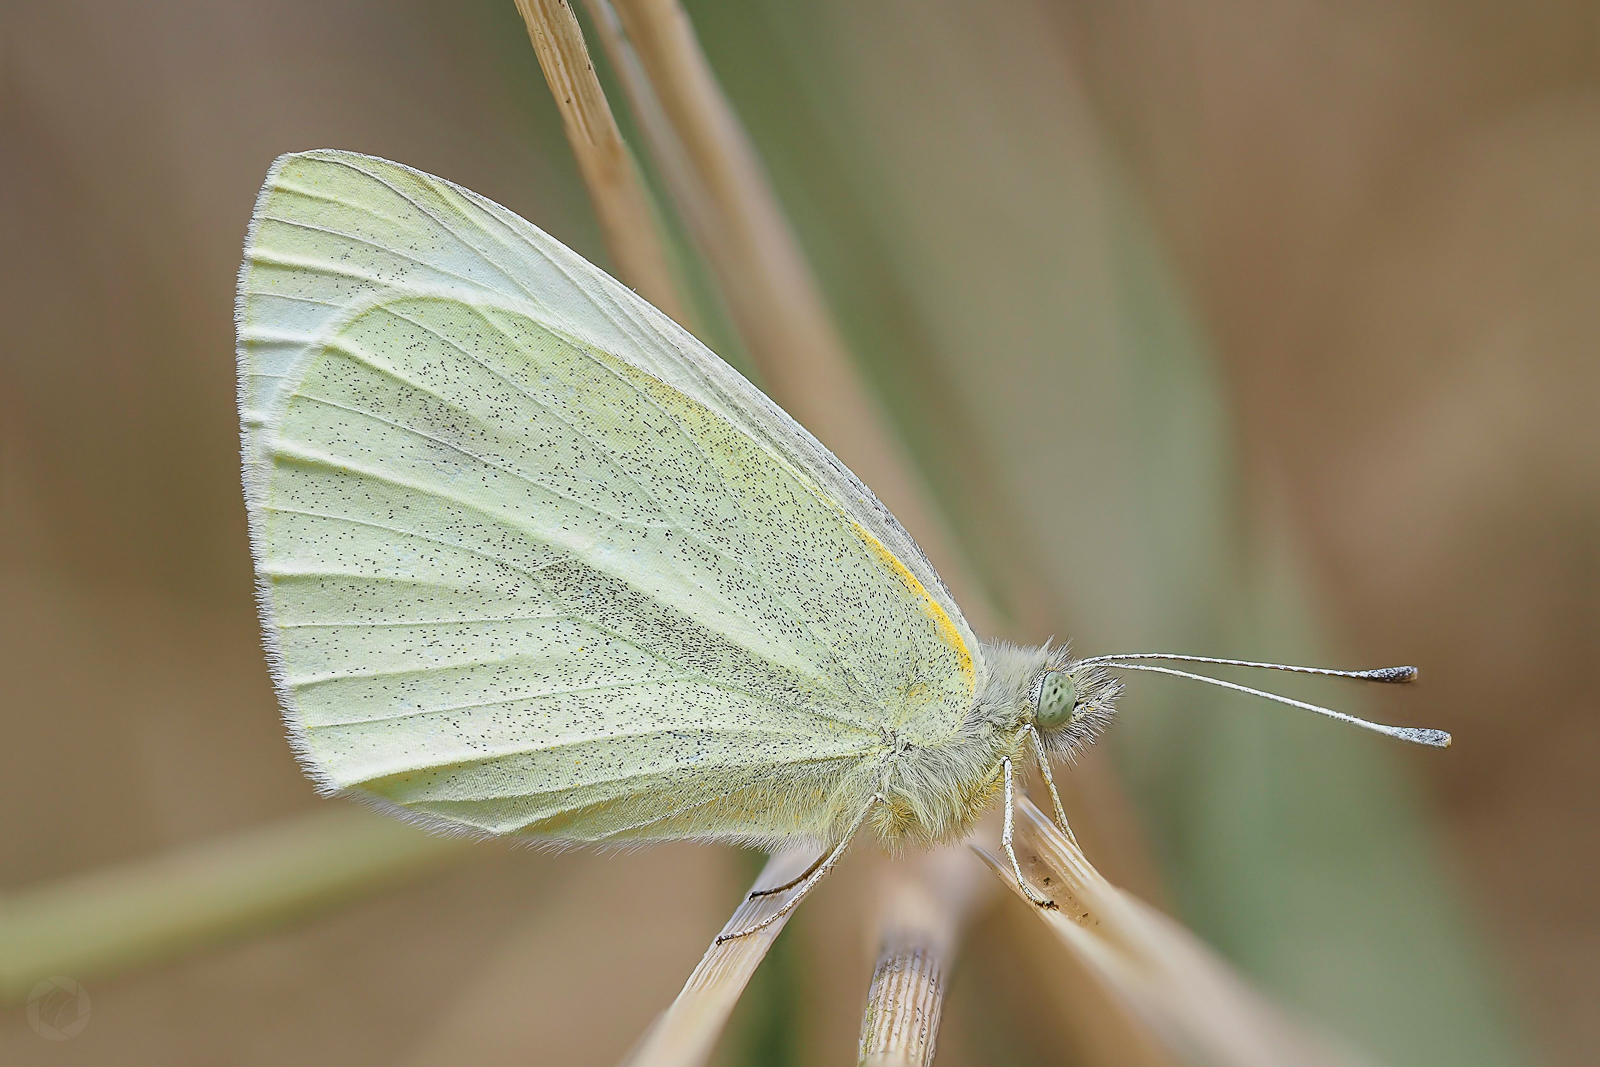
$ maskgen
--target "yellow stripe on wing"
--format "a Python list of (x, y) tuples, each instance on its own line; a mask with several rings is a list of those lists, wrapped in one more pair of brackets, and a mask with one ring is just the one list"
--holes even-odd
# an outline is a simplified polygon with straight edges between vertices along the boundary
[(887, 548), (859, 523), (851, 519), (851, 524), (856, 533), (878, 558), (906, 587), (913, 595), (920, 599), (924, 611), (934, 623), (940, 638), (956, 652), (960, 669), (966, 680), (968, 697), (972, 694), (975, 684), (975, 675), (972, 655), (953, 621), (938, 602), (930, 595), (924, 586), (896, 555)]

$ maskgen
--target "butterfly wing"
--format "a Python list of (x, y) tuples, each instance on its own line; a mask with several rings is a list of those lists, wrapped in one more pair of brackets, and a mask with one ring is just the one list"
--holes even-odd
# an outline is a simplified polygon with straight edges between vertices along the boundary
[(887, 727), (927, 742), (956, 732), (983, 667), (966, 624), (911, 538), (839, 462), (747, 382), (641, 299), (511, 212), (439, 179), (375, 158), (326, 151), (280, 158), (259, 200), (239, 286), (240, 388), (246, 492), (268, 636), (291, 732), (307, 769), (324, 787), (369, 793), (425, 818), (473, 830), (581, 839), (695, 836), (769, 840), (796, 833), (826, 838), (843, 817), (836, 798), (858, 795)]

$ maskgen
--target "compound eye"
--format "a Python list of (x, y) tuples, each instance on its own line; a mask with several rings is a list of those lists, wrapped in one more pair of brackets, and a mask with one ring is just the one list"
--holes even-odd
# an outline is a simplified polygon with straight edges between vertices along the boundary
[(1042, 681), (1036, 718), (1038, 728), (1047, 730), (1062, 726), (1070, 721), (1076, 704), (1075, 686), (1071, 676), (1066, 671), (1052, 671), (1044, 673)]

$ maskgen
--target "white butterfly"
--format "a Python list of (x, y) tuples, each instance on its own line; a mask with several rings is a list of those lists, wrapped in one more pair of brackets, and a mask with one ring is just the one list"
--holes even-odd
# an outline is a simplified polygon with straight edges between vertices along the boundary
[(377, 801), (436, 828), (579, 841), (714, 839), (766, 845), (809, 838), (824, 852), (784, 911), (824, 874), (868, 817), (886, 844), (930, 844), (963, 835), (1002, 788), (1010, 798), (1014, 763), (1031, 749), (1049, 781), (1049, 756), (1085, 743), (1110, 715), (1119, 686), (1105, 670), (1118, 657), (1071, 661), (1065, 650), (979, 642), (926, 557), (874, 495), (817, 440), (678, 325), (546, 234), (500, 206), (440, 179), (370, 156), (318, 150), (277, 160), (258, 200), (240, 276), (237, 316), (245, 491), (267, 644), (293, 747), (317, 786)]

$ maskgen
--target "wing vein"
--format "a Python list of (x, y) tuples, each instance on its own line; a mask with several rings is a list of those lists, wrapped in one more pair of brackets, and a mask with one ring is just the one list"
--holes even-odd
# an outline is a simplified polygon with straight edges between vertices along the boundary
[[(483, 708), (496, 707), (592, 692), (608, 692), (622, 689), (679, 682), (694, 682), (700, 680), (690, 675), (666, 678), (649, 678), (587, 686), (577, 686), (525, 694), (499, 699), (413, 709), (391, 715), (378, 715), (357, 719), (342, 719), (336, 722), (320, 723), (315, 729), (384, 722), (396, 722), (431, 715)], [(592, 739), (601, 736), (624, 736), (626, 735), (584, 735)], [(765, 702), (776, 707), (787, 707), (770, 700)], [(476, 664), (464, 663), (460, 666), (472, 666)], [(336, 677), (324, 681), (341, 680)]]
[[(562, 751), (601, 741), (639, 740), (676, 735), (723, 735), (743, 739), (764, 736), (777, 740), (792, 740), (790, 736), (762, 729), (737, 730), (724, 728), (690, 728), (675, 726), (623, 733), (599, 734), (565, 738), (548, 743), (496, 752), (491, 755), (470, 757), (412, 766), (398, 766), (364, 778), (353, 779), (350, 784), (359, 784), (385, 778), (424, 771), (433, 772), (470, 768), (504, 759)], [(785, 766), (801, 763), (826, 762), (860, 756), (871, 751), (871, 745), (865, 745), (858, 751), (805, 758), (783, 760)], [(576, 788), (586, 788), (646, 775), (628, 775), (622, 777), (584, 782)], [(763, 765), (764, 760), (747, 763), (729, 762), (721, 766), (744, 768)], [(307, 727), (310, 732), (328, 727)], [(527, 794), (498, 794), (504, 796), (514, 796)]]
[(280, 629), (322, 629), (342, 628), (355, 629), (413, 627), (430, 627), (500, 622), (534, 621), (569, 617), (561, 614), (515, 615), (488, 617), (447, 618), (376, 622), (314, 622), (278, 623)]
[[(404, 226), (405, 220), (397, 216), (381, 212), (369, 206), (353, 202), (340, 196), (324, 193), (285, 178), (280, 174), (274, 188), (290, 194), (325, 203), (334, 204), (364, 213), (371, 217), (399, 226)], [(368, 174), (364, 170), (357, 173)]]
[(302, 255), (267, 249), (258, 244), (249, 249), (249, 257), (252, 263), (309, 271), (352, 278), (368, 283), (376, 289), (393, 288), (392, 283), (373, 274), (355, 270), (347, 266)]
[[(379, 250), (437, 273), (457, 280), (475, 289), (485, 288), (481, 282), (468, 276), (442, 268), (392, 246), (351, 233), (311, 223), (263, 213), (261, 219), (297, 228), (320, 233)], [(410, 283), (397, 285), (390, 282), (390, 287), (399, 290), (417, 287)]]
[[(698, 540), (692, 531), (684, 530), (675, 523), (651, 523), (615, 514), (593, 503), (574, 496), (511, 467), (491, 460), (464, 447), (371, 412), (305, 393), (296, 394), (311, 402), (365, 417), (438, 445), (515, 479), (527, 485), (541, 489), (584, 510), (603, 516), (620, 524), (652, 529), (675, 528)], [(419, 391), (423, 391), (467, 415), (472, 413), (418, 384)], [(397, 379), (410, 385), (415, 384), (401, 375), (393, 374)], [(715, 546), (706, 542), (708, 548), (715, 550)], [(618, 470), (619, 476), (626, 477), (626, 473)], [(641, 492), (648, 494), (641, 486)]]
[[(384, 531), (455, 549), (495, 562), (533, 578), (538, 579), (536, 569), (532, 569), (481, 549), (357, 517), (283, 506), (268, 502), (262, 505), (263, 509), (281, 514), (294, 514), (343, 522)], [(369, 475), (357, 468), (345, 468), (406, 488), (422, 490), (397, 479), (386, 479), (375, 473)], [(352, 577), (375, 577), (361, 572), (331, 572), (347, 574)], [(316, 459), (305, 459), (301, 462), (316, 463)], [(487, 517), (494, 518), (491, 513), (479, 511)], [(434, 494), (453, 501), (457, 498)], [(276, 577), (276, 573), (269, 570), (264, 572)], [(473, 507), (470, 503), (462, 502), (465, 507)]]
[[(426, 205), (378, 174), (357, 166), (348, 159), (338, 159), (332, 161), (366, 177), (384, 187), (433, 221), (442, 230), (462, 245), (474, 252), (516, 289), (537, 303), (537, 298), (531, 288), (517, 278), (485, 250), (464, 236)], [(438, 192), (438, 179), (415, 172)], [(479, 288), (488, 289), (480, 283), (476, 283)], [(487, 232), (481, 226), (478, 232)]]

